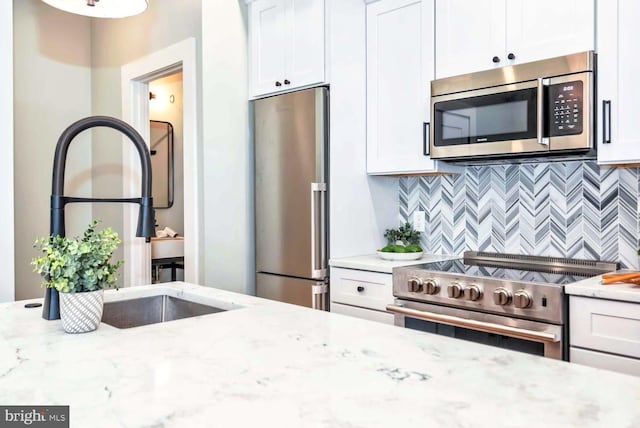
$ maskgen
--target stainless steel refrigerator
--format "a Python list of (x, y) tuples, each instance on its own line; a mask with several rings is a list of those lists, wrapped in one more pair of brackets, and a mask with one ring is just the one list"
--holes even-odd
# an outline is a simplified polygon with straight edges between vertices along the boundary
[(256, 100), (254, 106), (255, 148), (256, 295), (261, 297), (318, 309), (326, 311), (328, 294), (327, 247), (328, 225), (327, 219), (328, 183), (328, 88), (322, 87)]

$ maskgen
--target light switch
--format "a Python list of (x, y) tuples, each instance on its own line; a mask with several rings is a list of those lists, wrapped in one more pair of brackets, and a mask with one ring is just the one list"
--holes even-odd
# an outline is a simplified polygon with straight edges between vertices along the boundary
[(413, 229), (420, 232), (424, 232), (425, 230), (425, 213), (426, 212), (417, 210), (418, 211), (414, 211), (413, 216)]

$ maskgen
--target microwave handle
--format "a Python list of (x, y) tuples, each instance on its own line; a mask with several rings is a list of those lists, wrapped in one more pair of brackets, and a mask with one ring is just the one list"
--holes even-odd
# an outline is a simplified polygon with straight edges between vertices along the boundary
[(430, 156), (429, 134), (430, 127), (430, 123), (428, 122), (423, 122), (423, 155), (426, 156)]
[(545, 103), (544, 105), (545, 97), (545, 86), (549, 86), (549, 79), (539, 78), (538, 77), (537, 90), (537, 140), (538, 144), (545, 145), (549, 146), (549, 138), (544, 136), (544, 125), (546, 120), (545, 113)]
[(602, 125), (603, 131), (603, 144), (611, 144), (611, 100), (602, 100), (603, 108)]

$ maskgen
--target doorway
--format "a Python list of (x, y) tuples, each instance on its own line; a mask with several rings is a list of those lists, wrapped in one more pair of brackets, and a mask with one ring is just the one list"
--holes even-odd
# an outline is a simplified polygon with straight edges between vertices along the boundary
[[(184, 262), (182, 271), (186, 282), (201, 283), (200, 252), (201, 209), (198, 194), (200, 179), (198, 148), (196, 48), (195, 38), (189, 38), (122, 67), (122, 85), (123, 119), (137, 129), (147, 142), (151, 141), (151, 118), (157, 120), (161, 104), (168, 108), (173, 98), (173, 109), (176, 116), (181, 109), (181, 161), (174, 156), (174, 173), (182, 170), (181, 210), (177, 209), (170, 215), (166, 214), (173, 208), (159, 208), (156, 213), (157, 230), (168, 228), (182, 236)], [(152, 248), (143, 239), (126, 239), (124, 240), (124, 284), (133, 286), (152, 283)], [(140, 185), (139, 167), (135, 152), (128, 145), (123, 145), (124, 183), (123, 194), (134, 194)], [(134, 206), (124, 206), (124, 237), (135, 236), (137, 212)], [(176, 93), (167, 93), (169, 89), (159, 89), (160, 82), (175, 90), (181, 86), (180, 98)], [(156, 90), (156, 99), (150, 99), (154, 86)], [(174, 191), (174, 206), (178, 197), (178, 192)], [(181, 99), (179, 110), (176, 105), (177, 98)], [(168, 205), (168, 199), (160, 202)]]
[(149, 141), (153, 178), (152, 190), (155, 212), (156, 239), (151, 240), (152, 283), (184, 280), (184, 225), (183, 142), (183, 72), (179, 71), (173, 74), (149, 82), (150, 137)]

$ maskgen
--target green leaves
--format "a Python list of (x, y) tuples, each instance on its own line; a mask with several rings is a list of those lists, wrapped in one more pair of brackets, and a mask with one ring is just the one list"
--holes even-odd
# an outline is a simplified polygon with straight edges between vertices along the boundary
[(412, 225), (408, 222), (401, 226), (397, 229), (387, 229), (384, 234), (384, 237), (388, 240), (388, 244), (393, 245), (398, 241), (402, 241), (403, 245), (407, 246), (410, 245), (418, 245), (420, 238), (420, 232), (413, 230)]
[(34, 267), (34, 271), (40, 273), (44, 279), (43, 286), (57, 289), (61, 292), (79, 292), (92, 291), (115, 286), (117, 270), (122, 266), (123, 262), (109, 263), (111, 257), (121, 242), (117, 235), (110, 227), (101, 231), (95, 231), (99, 221), (94, 221), (84, 233), (82, 238), (69, 238), (57, 236), (37, 239), (34, 246), (42, 253), (41, 257), (34, 259), (31, 263)]

